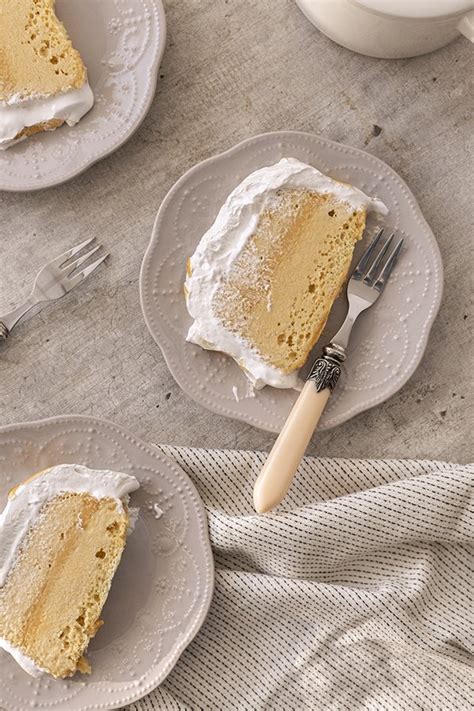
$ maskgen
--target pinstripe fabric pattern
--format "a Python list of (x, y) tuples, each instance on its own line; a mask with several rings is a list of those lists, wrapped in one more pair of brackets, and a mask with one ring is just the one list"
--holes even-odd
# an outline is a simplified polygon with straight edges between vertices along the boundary
[(473, 501), (474, 467), (427, 461), (373, 461), (306, 459), (300, 467), (298, 479), (278, 513), (257, 517), (252, 508), (252, 485), (265, 457), (264, 453), (160, 448), (190, 474), (207, 508), (216, 565), (216, 589), (210, 613), (202, 629), (165, 682), (150, 695), (129, 707), (130, 711), (202, 709), (308, 709), (336, 711), (364, 709), (386, 711), (466, 711), (474, 706), (474, 512)]

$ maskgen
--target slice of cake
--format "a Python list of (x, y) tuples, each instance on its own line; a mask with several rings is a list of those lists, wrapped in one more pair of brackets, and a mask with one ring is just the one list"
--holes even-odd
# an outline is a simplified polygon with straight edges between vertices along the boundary
[(4, 149), (38, 132), (55, 129), (65, 122), (69, 125), (75, 125), (90, 109), (95, 101), (87, 79), (87, 73), (79, 52), (74, 49), (64, 26), (57, 18), (54, 11), (55, 0), (0, 0), (0, 149)]
[(36, 677), (46, 672), (57, 678), (71, 677), (77, 670), (90, 673), (90, 667), (83, 655), (89, 642), (101, 625), (100, 615), (124, 548), (130, 521), (128, 494), (138, 488), (138, 481), (132, 476), (118, 472), (93, 470), (81, 465), (63, 464), (39, 473), (11, 491), (6, 508), (0, 516), (0, 647), (9, 652), (29, 674)]
[(274, 165), (255, 171), (233, 190), (222, 207), (214, 223), (202, 238), (193, 256), (188, 260), (185, 293), (188, 310), (194, 320), (186, 339), (208, 349), (223, 351), (232, 356), (257, 388), (267, 384), (282, 388), (298, 387), (298, 370), (304, 363), (323, 330), (331, 308), (343, 285), (350, 266), (355, 244), (363, 235), (368, 209), (386, 213), (386, 207), (378, 200), (370, 198), (358, 189), (331, 179), (312, 167), (292, 158), (284, 158)]

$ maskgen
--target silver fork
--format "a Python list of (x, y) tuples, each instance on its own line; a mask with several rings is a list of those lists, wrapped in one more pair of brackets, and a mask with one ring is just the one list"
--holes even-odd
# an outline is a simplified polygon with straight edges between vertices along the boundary
[(379, 248), (383, 232), (382, 228), (363, 254), (352, 274), (347, 286), (348, 312), (343, 324), (330, 343), (323, 348), (323, 355), (314, 362), (305, 384), (282, 429), (256, 481), (254, 489), (254, 505), (257, 512), (261, 513), (271, 510), (281, 502), (290, 487), (292, 480), (330, 395), (340, 376), (352, 328), (358, 316), (374, 304), (382, 292), (396, 263), (402, 248), (403, 240), (401, 238), (393, 249), (394, 234)]
[(68, 250), (44, 266), (37, 274), (32, 292), (23, 305), (0, 317), (0, 341), (5, 340), (18, 322), (30, 309), (41, 303), (58, 299), (66, 294), (79, 284), (101, 264), (109, 254), (104, 255), (81, 270), (76, 270), (101, 248), (101, 244), (96, 246), (86, 253), (71, 261), (72, 257), (78, 254), (93, 242), (95, 238), (93, 237)]

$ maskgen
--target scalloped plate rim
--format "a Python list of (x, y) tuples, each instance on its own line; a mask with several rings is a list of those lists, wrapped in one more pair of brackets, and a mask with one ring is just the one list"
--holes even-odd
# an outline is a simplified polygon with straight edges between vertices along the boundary
[[(172, 654), (167, 659), (166, 667), (158, 676), (136, 691), (137, 695), (133, 694), (127, 697), (126, 704), (134, 703), (157, 688), (166, 678), (175, 666), (186, 649), (200, 630), (207, 616), (213, 598), (215, 583), (215, 567), (208, 529), (207, 515), (199, 493), (196, 487), (187, 473), (176, 462), (160, 452), (154, 445), (141, 439), (129, 430), (106, 419), (92, 416), (76, 414), (66, 414), (30, 421), (21, 422), (0, 426), (0, 436), (6, 434), (28, 428), (40, 428), (62, 423), (80, 422), (92, 425), (105, 426), (131, 439), (134, 444), (144, 448), (147, 453), (153, 457), (157, 456), (168, 462), (182, 474), (195, 496), (196, 513), (205, 533), (202, 548), (202, 552), (206, 560), (209, 572), (206, 589), (206, 601), (199, 616), (195, 621), (191, 631), (184, 635), (182, 640), (177, 642)], [(100, 704), (101, 709), (117, 709), (123, 707), (124, 701), (108, 705)], [(80, 707), (82, 711), (92, 711), (97, 705), (89, 703)], [(50, 706), (41, 703), (40, 708), (45, 710), (58, 708), (57, 702)]]
[(390, 392), (375, 397), (369, 404), (355, 405), (342, 416), (334, 418), (334, 422), (319, 427), (320, 431), (331, 429), (347, 421), (353, 417), (386, 401), (404, 387), (416, 370), (424, 355), (431, 330), (438, 314), (443, 294), (443, 262), (437, 241), (418, 204), (416, 198), (403, 178), (383, 160), (361, 149), (309, 132), (294, 130), (280, 130), (261, 133), (243, 140), (227, 149), (202, 160), (187, 170), (172, 186), (161, 203), (154, 221), (151, 236), (144, 255), (140, 271), (139, 285), (141, 309), (147, 327), (153, 339), (159, 347), (169, 370), (179, 387), (193, 400), (198, 404), (214, 413), (252, 425), (269, 432), (278, 433), (281, 429), (264, 422), (252, 423), (247, 413), (237, 411), (231, 415), (224, 414), (218, 405), (204, 404), (197, 394), (189, 389), (181, 374), (181, 369), (176, 370), (173, 366), (172, 359), (169, 349), (174, 347), (167, 337), (165, 328), (161, 324), (155, 329), (147, 315), (148, 305), (145, 285), (145, 273), (155, 247), (158, 242), (158, 230), (162, 217), (169, 203), (190, 177), (204, 168), (237, 152), (248, 144), (261, 139), (285, 136), (294, 136), (317, 140), (330, 146), (342, 146), (352, 152), (364, 153), (390, 173), (405, 189), (412, 199), (417, 215), (425, 224), (439, 272), (439, 288), (433, 303), (433, 310), (431, 318), (420, 335), (418, 355), (413, 358), (411, 367)]

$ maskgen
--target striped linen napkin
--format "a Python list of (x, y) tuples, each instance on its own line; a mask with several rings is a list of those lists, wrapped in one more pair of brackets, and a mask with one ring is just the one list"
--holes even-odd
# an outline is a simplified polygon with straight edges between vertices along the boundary
[(396, 460), (380, 461), (304, 459), (291, 491), (277, 513), (258, 517), (252, 507), (252, 486), (264, 460), (264, 453), (160, 447), (162, 452), (176, 461), (194, 480), (207, 510), (216, 566), (216, 589), (205, 625), (162, 685), (148, 696), (128, 707), (130, 711), (205, 709), (264, 709), (301, 710), (461, 711), (473, 709), (474, 669), (474, 467), (430, 461)]

